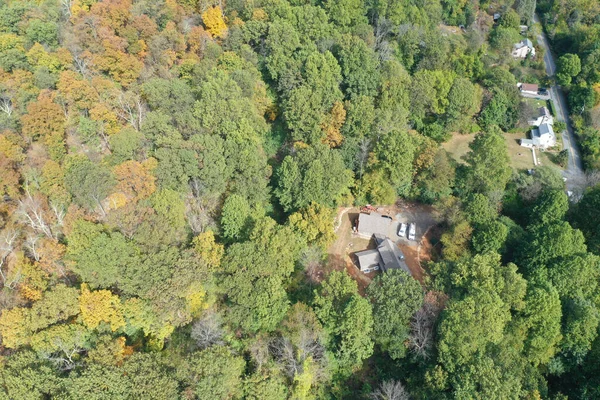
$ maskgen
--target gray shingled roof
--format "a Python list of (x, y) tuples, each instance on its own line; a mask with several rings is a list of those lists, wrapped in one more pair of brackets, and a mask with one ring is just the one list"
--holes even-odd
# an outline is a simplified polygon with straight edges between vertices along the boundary
[(357, 257), (361, 270), (369, 269), (376, 265), (380, 265), (382, 264), (380, 256), (378, 249), (372, 249), (370, 250), (365, 250), (360, 252), (356, 252), (355, 255)]
[(359, 263), (361, 270), (369, 269), (378, 264), (382, 269), (385, 272), (392, 269), (401, 269), (410, 274), (411, 273), (404, 260), (404, 256), (402, 252), (394, 242), (388, 238), (381, 235), (375, 235), (375, 240), (378, 246), (377, 249), (366, 250), (355, 253)]
[(407, 266), (404, 260), (404, 256), (402, 252), (397, 245), (393, 243), (390, 239), (385, 239), (379, 246), (378, 248), (380, 256), (384, 264), (382, 265), (384, 272), (391, 269), (402, 269), (410, 274), (410, 271)]
[(550, 124), (541, 124), (539, 127), (539, 135), (551, 134), (552, 136), (554, 133), (552, 127)]
[(374, 234), (378, 234), (386, 236), (388, 235), (389, 228), (392, 221), (390, 218), (383, 217), (382, 215), (378, 213), (372, 212), (371, 214), (361, 213), (359, 214), (357, 230), (360, 235), (370, 237)]

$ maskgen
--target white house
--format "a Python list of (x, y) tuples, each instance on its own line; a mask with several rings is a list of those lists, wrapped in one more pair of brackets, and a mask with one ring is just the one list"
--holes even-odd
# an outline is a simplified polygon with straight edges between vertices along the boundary
[(521, 146), (529, 148), (533, 148), (546, 149), (552, 147), (556, 145), (556, 136), (551, 125), (547, 123), (543, 123), (538, 127), (531, 129), (531, 139), (521, 139), (520, 142)]
[(535, 49), (530, 39), (524, 39), (513, 46), (512, 56), (515, 58), (519, 58), (523, 59), (527, 57), (527, 55), (531, 53), (532, 56), (535, 56)]
[(543, 124), (546, 124), (553, 125), (553, 118), (547, 107), (540, 107), (538, 110), (539, 115), (535, 118), (530, 119), (527, 124), (534, 126), (538, 126), (538, 127)]

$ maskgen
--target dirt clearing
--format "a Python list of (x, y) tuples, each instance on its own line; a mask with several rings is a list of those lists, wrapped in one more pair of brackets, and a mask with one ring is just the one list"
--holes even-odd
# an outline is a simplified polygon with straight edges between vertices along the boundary
[[(406, 238), (390, 237), (397, 244), (404, 254), (406, 263), (413, 276), (422, 282), (425, 273), (421, 266), (421, 262), (429, 260), (432, 247), (428, 239), (428, 231), (436, 225), (435, 213), (432, 207), (424, 205), (399, 201), (395, 205), (389, 206), (375, 207), (378, 213), (393, 216), (394, 223), (407, 222), (413, 222), (417, 224), (417, 236), (415, 241), (410, 241)], [(345, 270), (357, 281), (360, 293), (364, 295), (366, 288), (374, 277), (382, 272), (376, 271), (365, 274), (360, 270), (354, 253), (367, 249), (376, 247), (374, 241), (360, 237), (352, 231), (360, 212), (359, 208), (339, 208), (336, 220), (336, 228), (337, 239), (330, 247), (328, 251), (328, 269), (335, 270)]]

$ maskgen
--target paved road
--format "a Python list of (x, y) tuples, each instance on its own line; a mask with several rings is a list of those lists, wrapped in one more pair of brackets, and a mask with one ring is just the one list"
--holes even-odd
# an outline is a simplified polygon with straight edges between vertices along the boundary
[[(556, 117), (558, 121), (562, 121), (566, 123), (567, 129), (562, 132), (563, 147), (568, 150), (569, 154), (568, 165), (563, 174), (567, 179), (567, 188), (570, 190), (576, 189), (576, 186), (583, 180), (584, 174), (583, 167), (573, 128), (568, 117), (568, 111), (566, 99), (561, 87), (555, 84), (550, 88), (550, 92), (556, 113)], [(547, 75), (553, 77), (556, 71), (556, 64), (546, 36), (543, 31), (538, 37), (538, 41), (544, 49), (544, 59)], [(537, 15), (534, 15), (534, 21), (539, 22)]]

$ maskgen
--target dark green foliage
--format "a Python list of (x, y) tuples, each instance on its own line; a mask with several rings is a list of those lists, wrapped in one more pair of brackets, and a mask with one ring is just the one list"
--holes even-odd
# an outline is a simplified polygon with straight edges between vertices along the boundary
[(465, 194), (472, 193), (480, 193), (488, 196), (493, 193), (499, 193), (503, 192), (510, 177), (511, 171), (505, 141), (501, 131), (496, 127), (492, 127), (488, 132), (478, 134), (475, 139), (469, 146), (471, 150), (465, 157), (468, 167), (462, 170), (459, 179), (459, 185), (461, 192)]
[(582, 230), (582, 231), (586, 237), (589, 250), (600, 255), (600, 233), (598, 230), (598, 225), (596, 222), (598, 219), (598, 214), (600, 211), (600, 184), (587, 190), (577, 206), (576, 211), (573, 215), (573, 219), (576, 227)]
[(84, 157), (79, 157), (71, 160), (67, 167), (65, 174), (65, 185), (78, 205), (85, 207), (92, 210), (98, 207), (103, 210), (102, 202), (108, 195), (114, 184), (114, 179), (110, 171), (105, 167), (99, 164), (95, 163)]
[(338, 151), (329, 149), (322, 145), (316, 145), (298, 151), (295, 156), (286, 156), (277, 172), (277, 187), (274, 192), (283, 208), (288, 212), (306, 207), (313, 203), (330, 206), (334, 206), (346, 194), (351, 183), (351, 171), (347, 170)]
[(392, 270), (378, 277), (368, 286), (368, 295), (373, 305), (374, 331), (378, 332), (375, 341), (383, 351), (387, 351), (392, 359), (404, 358), (406, 351), (405, 342), (408, 336), (409, 324), (414, 313), (421, 307), (423, 300), (423, 291), (419, 283), (407, 273), (401, 270)]
[(331, 347), (335, 355), (336, 367), (336, 372), (345, 377), (361, 366), (363, 360), (369, 357), (373, 351), (372, 335), (373, 331), (373, 315), (370, 303), (359, 295), (356, 284), (344, 271), (333, 271), (315, 295), (314, 305), (316, 313), (324, 328), (332, 337)]

